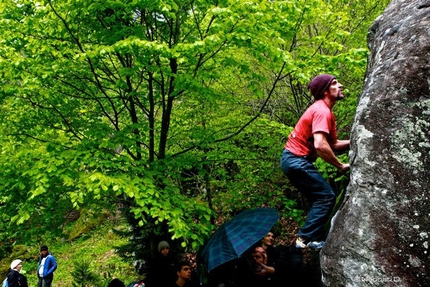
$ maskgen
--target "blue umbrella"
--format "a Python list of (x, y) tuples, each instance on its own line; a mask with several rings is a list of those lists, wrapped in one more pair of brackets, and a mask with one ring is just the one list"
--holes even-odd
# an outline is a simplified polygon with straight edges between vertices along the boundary
[(201, 252), (200, 255), (208, 271), (209, 272), (215, 268), (227, 262), (240, 257), (245, 251), (264, 237), (268, 233), (279, 218), (277, 211), (273, 208), (257, 208), (250, 210), (244, 210), (232, 219), (221, 225), (215, 233), (211, 237)]

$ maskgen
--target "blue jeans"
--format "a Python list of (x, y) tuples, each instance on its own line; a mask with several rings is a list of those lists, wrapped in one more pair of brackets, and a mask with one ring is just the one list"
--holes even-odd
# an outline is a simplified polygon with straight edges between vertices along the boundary
[(335, 204), (336, 198), (334, 191), (318, 171), (317, 171), (312, 162), (303, 157), (299, 157), (293, 154), (289, 151), (285, 149), (282, 154), (280, 162), (283, 171), (290, 181), (307, 199), (311, 207), (304, 225), (298, 232), (298, 236), (302, 238), (306, 241), (320, 241), (325, 240), (326, 235), (324, 226), (328, 219)]

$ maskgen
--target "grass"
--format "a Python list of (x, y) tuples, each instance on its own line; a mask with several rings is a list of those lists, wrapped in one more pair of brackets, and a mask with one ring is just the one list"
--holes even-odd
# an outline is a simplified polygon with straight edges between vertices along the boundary
[[(107, 286), (109, 281), (113, 278), (118, 278), (127, 284), (139, 277), (131, 263), (118, 256), (115, 252), (115, 246), (126, 243), (127, 239), (119, 237), (113, 230), (114, 226), (117, 228), (122, 225), (126, 227), (124, 223), (107, 220), (88, 233), (81, 236), (70, 242), (53, 242), (48, 244), (50, 252), (55, 256), (58, 267), (54, 274), (53, 286), (58, 287), (69, 287), (74, 286), (73, 282), (80, 284), (75, 286), (98, 287)], [(83, 262), (89, 263), (89, 270), (95, 277), (99, 279), (97, 283), (89, 284), (83, 284), (74, 280), (73, 272)], [(36, 259), (23, 264), (23, 269), (28, 280), (29, 286), (37, 286), (37, 276), (35, 271), (37, 267)]]

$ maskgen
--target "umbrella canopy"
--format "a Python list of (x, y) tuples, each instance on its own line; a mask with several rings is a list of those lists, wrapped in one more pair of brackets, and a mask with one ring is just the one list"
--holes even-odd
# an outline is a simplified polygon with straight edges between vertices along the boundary
[(219, 227), (217, 231), (213, 234), (201, 252), (200, 255), (209, 272), (222, 264), (239, 257), (249, 248), (264, 237), (268, 233), (279, 218), (277, 211), (273, 208), (257, 208), (255, 209), (243, 211), (236, 216)]

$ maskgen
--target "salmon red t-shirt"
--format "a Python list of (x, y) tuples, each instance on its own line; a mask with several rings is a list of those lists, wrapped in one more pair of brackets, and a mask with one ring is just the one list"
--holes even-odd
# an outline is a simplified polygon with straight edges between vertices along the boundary
[(308, 108), (299, 120), (291, 134), (289, 136), (284, 148), (297, 156), (307, 156), (312, 159), (315, 160), (318, 156), (313, 144), (313, 134), (317, 132), (323, 132), (326, 134), (329, 144), (333, 143), (337, 138), (336, 124), (334, 115), (331, 110), (323, 100), (317, 100)]

